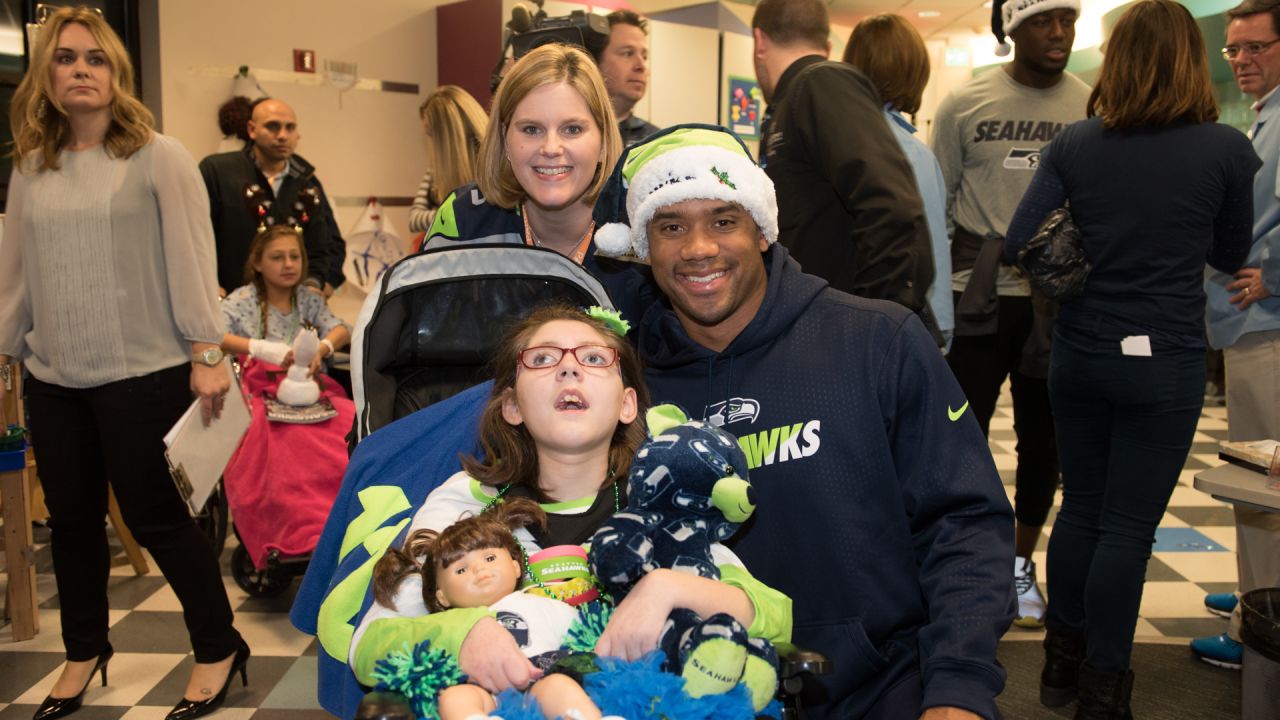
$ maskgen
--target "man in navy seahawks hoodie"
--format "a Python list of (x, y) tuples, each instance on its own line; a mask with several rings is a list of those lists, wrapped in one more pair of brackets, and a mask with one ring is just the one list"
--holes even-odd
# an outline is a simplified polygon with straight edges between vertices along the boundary
[(1004, 687), (1005, 673), (995, 659), (998, 640), (1013, 620), (1013, 516), (980, 427), (923, 323), (901, 305), (850, 296), (803, 272), (777, 241), (777, 207), (772, 185), (734, 135), (710, 126), (676, 127), (626, 151), (596, 207), (599, 252), (647, 257), (666, 301), (651, 304), (637, 330), (653, 400), (676, 403), (734, 433), (746, 452), (759, 505), (752, 520), (739, 531), (734, 548), (756, 577), (793, 597), (795, 645), (820, 651), (833, 661), (834, 671), (806, 688), (806, 716), (825, 718), (998, 718), (995, 698)]

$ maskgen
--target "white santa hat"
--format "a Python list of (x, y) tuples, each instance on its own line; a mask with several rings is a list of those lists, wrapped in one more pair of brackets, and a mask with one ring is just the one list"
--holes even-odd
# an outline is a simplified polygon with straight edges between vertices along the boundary
[(756, 165), (746, 147), (737, 136), (721, 126), (688, 124), (668, 128), (625, 150), (602, 190), (593, 213), (598, 229), (595, 240), (598, 253), (610, 256), (633, 255), (642, 259), (649, 257), (647, 225), (657, 210), (683, 201), (712, 199), (732, 202), (744, 208), (752, 217), (770, 245), (778, 239), (777, 206), (773, 183), (761, 168)]

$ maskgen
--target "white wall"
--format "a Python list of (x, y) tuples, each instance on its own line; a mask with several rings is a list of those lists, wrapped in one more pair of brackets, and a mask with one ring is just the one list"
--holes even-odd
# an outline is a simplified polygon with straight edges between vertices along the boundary
[(648, 92), (634, 112), (660, 127), (689, 122), (717, 123), (717, 103), (719, 32), (712, 29), (680, 25), (667, 22), (649, 21), (650, 84)]
[[(179, 139), (197, 159), (216, 151), (220, 138), (216, 123), (216, 108), (231, 95), (231, 75), (208, 76), (193, 70), (193, 66), (239, 66), (291, 72), (293, 48), (315, 50), (319, 75), (323, 77), (324, 59), (357, 62), (360, 77), (419, 84), (419, 94), (350, 90), (340, 100), (334, 88), (265, 80), (260, 84), (268, 94), (288, 102), (297, 112), (302, 135), (298, 152), (315, 165), (328, 193), (335, 198), (414, 195), (425, 164), (417, 106), (436, 85), (436, 12), (427, 3), (410, 0), (377, 0), (375, 13), (367, 5), (339, 0), (221, 0), (213, 4), (184, 0), (152, 0), (158, 3), (157, 27), (159, 54), (148, 60), (144, 78), (159, 77), (162, 131)], [(407, 209), (389, 207), (387, 217), (402, 236), (407, 236)], [(344, 233), (356, 221), (360, 208), (340, 204), (336, 209)], [(154, 104), (154, 92), (148, 89), (149, 100)]]
[[(962, 45), (942, 39), (935, 40), (931, 39), (926, 42), (926, 48), (929, 54), (931, 67), (930, 78), (922, 97), (921, 107), (915, 118), (920, 139), (926, 143), (931, 142), (933, 130), (933, 122), (938, 107), (951, 92), (969, 82), (973, 76), (973, 65), (946, 66), (946, 53), (948, 47), (956, 47), (969, 48), (968, 42)], [(988, 33), (987, 38), (994, 38)]]

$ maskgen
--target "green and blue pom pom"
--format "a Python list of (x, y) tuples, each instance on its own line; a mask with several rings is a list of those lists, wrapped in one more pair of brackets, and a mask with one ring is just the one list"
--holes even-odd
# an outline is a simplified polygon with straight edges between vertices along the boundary
[(406, 643), (401, 651), (393, 651), (374, 665), (373, 676), (377, 681), (376, 690), (386, 690), (400, 693), (406, 697), (417, 716), (429, 720), (438, 720), (437, 697), (442, 689), (462, 683), (465, 678), (455, 658), (444, 650), (431, 648), (429, 639), (411, 647)]
[(578, 607), (578, 616), (571, 625), (564, 643), (565, 647), (574, 652), (593, 652), (598, 641), (611, 616), (612, 606), (599, 601), (592, 601)]

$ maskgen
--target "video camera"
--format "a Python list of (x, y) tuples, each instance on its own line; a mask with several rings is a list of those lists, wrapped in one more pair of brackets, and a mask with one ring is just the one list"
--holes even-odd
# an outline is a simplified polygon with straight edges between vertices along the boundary
[(539, 8), (533, 13), (525, 5), (518, 3), (512, 8), (511, 19), (505, 24), (506, 30), (503, 47), (491, 79), (491, 91), (495, 91), (501, 80), (509, 48), (512, 61), (518, 60), (532, 50), (544, 44), (558, 42), (583, 48), (594, 58), (598, 58), (608, 44), (610, 33), (608, 21), (604, 16), (575, 9), (569, 15), (549, 18), (543, 8), (545, 0), (531, 0)]

